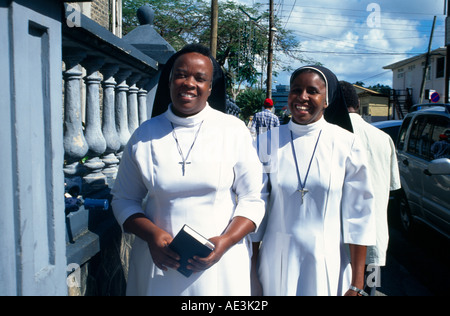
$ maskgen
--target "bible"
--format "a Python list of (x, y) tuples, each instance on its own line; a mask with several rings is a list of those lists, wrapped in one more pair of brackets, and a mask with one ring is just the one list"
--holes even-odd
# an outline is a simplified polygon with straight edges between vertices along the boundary
[(169, 246), (170, 249), (177, 253), (180, 257), (180, 266), (177, 270), (181, 273), (186, 277), (190, 277), (193, 272), (187, 269), (188, 264), (188, 260), (196, 256), (203, 258), (208, 257), (215, 248), (214, 244), (187, 225), (184, 225), (180, 231), (175, 237), (172, 242)]

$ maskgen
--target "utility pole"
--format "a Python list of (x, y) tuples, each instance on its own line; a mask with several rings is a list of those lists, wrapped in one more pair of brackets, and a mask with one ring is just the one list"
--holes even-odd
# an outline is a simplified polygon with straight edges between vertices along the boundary
[(212, 55), (215, 59), (217, 56), (217, 49), (218, 29), (218, 13), (219, 9), (218, 0), (211, 0), (211, 35), (210, 46)]
[(449, 84), (450, 76), (450, 0), (448, 0), (448, 2), (443, 1), (446, 5), (446, 6), (443, 13), (447, 15), (446, 21), (446, 25), (445, 44), (447, 49), (446, 56), (446, 63), (445, 84), (445, 103), (449, 103), (450, 101), (450, 82)]
[(274, 20), (274, 0), (270, 0), (270, 11), (269, 32), (269, 40), (268, 57), (267, 78), (267, 92), (266, 94), (267, 98), (272, 98), (272, 83), (273, 61), (273, 56), (274, 50), (273, 46), (275, 29)]
[(428, 73), (429, 63), (430, 65), (431, 54), (432, 44), (436, 22), (437, 17), (435, 15), (433, 22), (433, 24), (429, 43), (428, 50), (426, 57), (425, 67), (423, 77), (420, 94), (420, 103), (423, 103), (425, 91), (426, 80)]

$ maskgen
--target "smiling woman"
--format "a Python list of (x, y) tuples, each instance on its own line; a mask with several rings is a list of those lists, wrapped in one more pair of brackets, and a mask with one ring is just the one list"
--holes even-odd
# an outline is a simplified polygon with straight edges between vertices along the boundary
[(323, 77), (318, 74), (317, 72), (311, 69), (306, 69), (302, 76), (298, 75), (291, 83), (291, 89), (288, 100), (289, 108), (292, 114), (293, 121), (298, 124), (303, 125), (314, 123), (321, 119), (325, 110), (328, 106), (327, 101), (327, 92), (326, 83)]
[[(194, 44), (177, 53), (162, 73), (163, 80), (168, 80), (167, 84), (157, 91), (164, 92), (163, 100), (171, 99), (171, 103), (158, 105), (159, 110), (165, 107), (165, 112), (144, 123), (137, 129), (125, 149), (113, 191), (114, 198), (112, 204), (115, 216), (124, 230), (137, 236), (131, 254), (127, 288), (127, 294), (132, 295), (201, 296), (208, 295), (245, 296), (250, 295), (250, 271), (249, 242), (244, 241), (247, 235), (257, 229), (264, 215), (264, 203), (261, 198), (262, 178), (262, 166), (252, 145), (252, 138), (245, 124), (237, 118), (217, 111), (209, 105), (208, 99), (214, 90), (214, 62), (208, 49)], [(195, 273), (188, 278), (178, 271), (181, 257), (168, 246), (184, 225), (188, 225), (210, 240), (215, 246), (214, 251), (205, 258), (195, 256), (189, 259), (187, 269)]]
[[(346, 106), (341, 87), (335, 74), (325, 67), (317, 66), (306, 66), (298, 69), (292, 74), (290, 81), (292, 87), (288, 101), (290, 109), (298, 114), (297, 118), (294, 117), (294, 122), (296, 118), (304, 123), (297, 123), (304, 125), (316, 122), (322, 118), (322, 114), (329, 123), (335, 124), (353, 133), (353, 130), (349, 114)], [(307, 116), (300, 117), (300, 109), (306, 110), (305, 106), (308, 107), (308, 113), (302, 113)], [(300, 105), (303, 105), (303, 107), (296, 108)]]
[[(170, 58), (165, 65), (159, 80), (157, 91), (152, 112), (152, 117), (155, 117), (164, 113), (172, 102), (172, 91), (170, 90), (176, 68), (174, 67), (177, 60), (184, 55), (192, 53), (203, 55), (204, 59), (208, 57), (213, 66), (213, 72), (210, 84), (211, 88), (210, 94), (207, 100), (209, 104), (212, 108), (222, 112), (226, 112), (226, 80), (225, 75), (217, 61), (210, 55), (210, 50), (202, 45), (192, 44), (185, 47)], [(197, 78), (199, 81), (208, 80), (205, 76), (205, 68), (202, 73), (197, 74), (203, 78)], [(202, 65), (204, 66), (208, 68), (208, 65)]]
[(205, 108), (208, 99), (211, 94), (212, 88), (213, 65), (210, 58), (198, 53), (189, 53), (178, 58), (174, 65), (170, 81), (170, 87), (173, 110), (176, 115), (183, 117), (191, 116), (198, 113)]
[[(368, 179), (367, 158), (355, 135), (335, 125), (330, 120), (350, 130), (352, 124), (348, 125), (349, 116), (339, 82), (331, 71), (323, 67), (309, 66), (299, 69), (292, 74), (289, 104), (293, 119), (288, 124), (259, 137), (258, 142), (264, 141), (263, 136), (271, 140), (276, 139), (278, 148), (272, 148), (264, 196), (269, 196), (267, 216), (260, 230), (254, 240), (261, 241), (261, 248), (254, 247), (255, 258), (259, 254), (259, 275), (264, 295), (303, 295), (307, 296), (328, 295), (363, 295), (366, 246), (375, 243), (374, 222), (372, 203), (372, 188)], [(349, 245), (350, 253), (345, 250)]]

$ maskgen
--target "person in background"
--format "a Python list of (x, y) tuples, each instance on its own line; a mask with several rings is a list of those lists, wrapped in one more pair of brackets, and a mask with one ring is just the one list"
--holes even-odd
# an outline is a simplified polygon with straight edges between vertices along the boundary
[(366, 263), (366, 290), (371, 296), (375, 296), (376, 288), (380, 286), (381, 281), (380, 276), (380, 267), (386, 266), (386, 254), (388, 246), (389, 237), (388, 226), (388, 207), (390, 192), (400, 189), (401, 185), (395, 146), (391, 137), (386, 133), (366, 122), (359, 114), (360, 101), (356, 91), (353, 85), (341, 80), (341, 84), (355, 134), (359, 137), (367, 153), (370, 168), (368, 169), (371, 182), (374, 189), (374, 208), (376, 216), (376, 227), (377, 241), (375, 246), (368, 247)]
[(280, 126), (279, 118), (271, 111), (273, 111), (274, 104), (273, 99), (267, 98), (264, 103), (264, 110), (255, 114), (252, 121), (251, 129), (252, 133), (259, 135), (268, 131), (275, 127)]
[(435, 142), (431, 147), (431, 153), (433, 154), (433, 158), (435, 159), (446, 158), (450, 158), (450, 139), (449, 141), (450, 134), (450, 130), (446, 130), (444, 133), (439, 135), (439, 141)]

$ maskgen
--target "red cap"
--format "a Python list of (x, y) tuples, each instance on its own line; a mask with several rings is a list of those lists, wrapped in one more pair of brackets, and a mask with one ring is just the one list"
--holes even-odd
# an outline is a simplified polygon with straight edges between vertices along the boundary
[(272, 99), (268, 98), (267, 98), (264, 103), (264, 106), (267, 107), (273, 107), (274, 105), (274, 103)]

